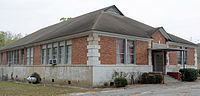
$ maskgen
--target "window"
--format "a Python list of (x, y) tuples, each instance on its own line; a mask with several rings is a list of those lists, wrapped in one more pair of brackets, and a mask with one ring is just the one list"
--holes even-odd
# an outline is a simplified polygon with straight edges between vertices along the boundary
[(6, 61), (8, 65), (20, 64), (19, 63), (19, 50), (15, 50), (13, 51), (9, 51), (5, 52), (7, 53), (7, 56), (5, 57), (7, 57)]
[(66, 51), (67, 49), (66, 54), (66, 64), (71, 64), (71, 55), (72, 45), (71, 41), (68, 41), (66, 44)]
[(31, 47), (29, 48), (27, 48), (26, 51), (26, 64), (28, 65), (32, 65), (33, 63), (33, 48)]
[(133, 45), (135, 45), (134, 42), (135, 41), (127, 41), (127, 63), (130, 64), (134, 64), (134, 54), (135, 46)]
[(21, 64), (24, 64), (24, 49), (21, 49)]
[(46, 45), (42, 45), (41, 54), (41, 59), (42, 57), (41, 64), (45, 64), (46, 62)]
[(64, 57), (65, 59), (65, 53), (64, 44), (64, 40), (63, 42), (59, 42), (59, 54), (58, 52), (59, 58), (58, 63), (65, 64)]
[[(188, 54), (187, 47), (182, 47), (180, 46), (177, 48), (182, 49), (186, 49), (183, 51), (179, 51), (177, 52), (178, 56), (177, 58), (178, 60), (178, 64), (184, 64), (182, 63), (187, 64), (188, 60)], [(184, 52), (184, 57), (183, 55)], [(183, 60), (183, 58), (184, 58), (184, 59)]]
[(125, 64), (123, 63), (130, 64), (134, 64), (135, 62), (135, 42), (130, 40), (121, 39), (117, 39), (116, 44), (117, 42), (116, 46), (117, 44), (117, 64)]
[(52, 44), (48, 44), (47, 49), (47, 64), (51, 63), (49, 61), (51, 58), (52, 48)]
[(125, 43), (123, 39), (117, 39), (116, 43), (117, 41), (117, 64), (123, 64), (124, 63), (124, 59), (125, 49), (124, 51), (125, 47), (124, 44), (125, 46), (124, 42)]
[(188, 60), (188, 54), (187, 47), (185, 47), (184, 56), (184, 64), (187, 64)]
[[(178, 55), (177, 60), (178, 58), (178, 64), (182, 64), (182, 58), (183, 54), (182, 56), (182, 51), (178, 51), (177, 53)], [(180, 49), (182, 49), (182, 47), (177, 47)]]
[(72, 46), (71, 40), (66, 40), (68, 41), (64, 41), (52, 43), (48, 44), (47, 47), (43, 47), (46, 45), (42, 45), (41, 52), (41, 64), (49, 64), (49, 60), (54, 59), (56, 59), (58, 64), (71, 64), (71, 51), (72, 47), (71, 44)]
[(3, 53), (1, 53), (1, 64), (3, 64)]
[(58, 47), (58, 43), (53, 43), (53, 52), (52, 53), (53, 59), (57, 59), (57, 55)]

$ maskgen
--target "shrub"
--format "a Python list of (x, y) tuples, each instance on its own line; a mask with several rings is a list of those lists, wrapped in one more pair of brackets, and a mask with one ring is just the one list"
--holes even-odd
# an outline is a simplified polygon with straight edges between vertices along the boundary
[(160, 83), (162, 82), (162, 75), (158, 74), (154, 75), (147, 73), (143, 73), (142, 76), (142, 82), (143, 84), (147, 84)]
[(156, 80), (155, 83), (161, 83), (163, 78), (162, 79), (162, 75), (158, 74), (156, 74), (155, 77)]
[(120, 77), (119, 78), (115, 78), (114, 83), (116, 87), (125, 87), (128, 83), (126, 79), (127, 78)]
[(187, 81), (195, 81), (197, 79), (198, 75), (198, 73), (196, 69), (191, 68), (188, 68), (184, 69), (180, 69), (179, 71), (181, 74), (181, 78), (184, 82), (184, 80)]
[(143, 73), (142, 76), (142, 83), (144, 84), (148, 84), (149, 82), (148, 81), (149, 73)]
[(148, 78), (148, 82), (151, 84), (156, 83), (156, 80), (155, 75), (149, 74)]
[(108, 82), (104, 82), (104, 86), (108, 86)]

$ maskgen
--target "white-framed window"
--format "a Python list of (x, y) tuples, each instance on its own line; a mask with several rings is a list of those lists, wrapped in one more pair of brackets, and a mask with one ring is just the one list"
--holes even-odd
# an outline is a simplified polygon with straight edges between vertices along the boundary
[(185, 47), (184, 56), (184, 64), (188, 64), (188, 54), (187, 47)]
[(6, 52), (7, 54), (6, 58), (7, 57), (6, 63), (7, 61), (7, 65), (15, 65), (19, 64), (19, 50), (12, 50), (14, 51), (8, 51)]
[(63, 41), (61, 42), (59, 42), (59, 50), (58, 57), (59, 55), (58, 62), (58, 63), (63, 64), (65, 64), (65, 59), (64, 61), (65, 56), (65, 52), (64, 45), (65, 42)]
[[(72, 47), (71, 44), (72, 46), (71, 40), (65, 40), (67, 41), (63, 41), (46, 44), (40, 46), (42, 46), (41, 51), (41, 64), (47, 64), (51, 63), (49, 61), (53, 59), (56, 59), (57, 60), (57, 64), (71, 64), (71, 51)], [(45, 46), (47, 45), (47, 47), (43, 47)]]
[(21, 60), (21, 64), (24, 64), (24, 49), (21, 49), (21, 58), (20, 56)]
[[(183, 52), (182, 51), (179, 51), (177, 52), (178, 56), (177, 57), (178, 61), (177, 59), (178, 63), (178, 64), (182, 64), (182, 59), (183, 61), (182, 56), (183, 58)], [(182, 47), (180, 46), (177, 48), (182, 49)]]
[[(180, 63), (182, 65), (183, 64), (187, 64), (188, 62), (188, 52), (187, 47), (178, 46), (179, 49), (184, 49), (184, 51), (178, 51), (177, 54), (178, 55), (177, 57), (178, 61), (177, 59), (179, 65)], [(184, 53), (184, 57), (183, 55)], [(184, 59), (183, 60), (183, 58), (184, 58)]]
[(116, 43), (117, 49), (117, 59), (116, 57), (117, 61), (117, 64), (135, 64), (135, 41), (131, 40), (123, 39), (117, 39)]
[(26, 65), (32, 65), (33, 63), (33, 47), (28, 47), (30, 48), (26, 48)]

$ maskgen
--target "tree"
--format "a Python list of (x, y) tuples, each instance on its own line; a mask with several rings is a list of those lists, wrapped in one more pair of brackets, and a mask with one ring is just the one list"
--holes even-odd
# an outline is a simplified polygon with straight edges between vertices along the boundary
[(21, 37), (22, 39), (22, 35), (20, 34), (14, 34), (10, 32), (0, 31), (0, 47), (6, 46), (7, 45), (20, 39)]
[(59, 21), (65, 21), (73, 18), (70, 17), (68, 18), (63, 17), (59, 19), (61, 20)]

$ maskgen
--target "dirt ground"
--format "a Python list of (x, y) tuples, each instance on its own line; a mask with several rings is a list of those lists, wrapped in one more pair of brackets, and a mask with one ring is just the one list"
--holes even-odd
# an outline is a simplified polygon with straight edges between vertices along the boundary
[(45, 86), (41, 84), (29, 84), (13, 82), (4, 81), (0, 81), (0, 96), (58, 96), (60, 94), (65, 94), (81, 92), (86, 92), (90, 91), (92, 92), (97, 91), (101, 91), (101, 89), (95, 89), (79, 88), (74, 88), (65, 86), (45, 85)]

